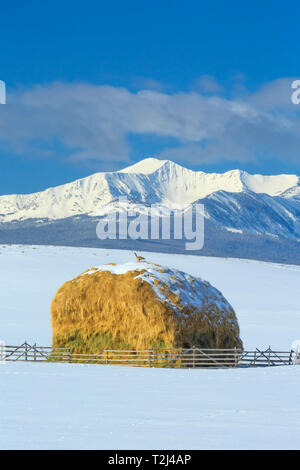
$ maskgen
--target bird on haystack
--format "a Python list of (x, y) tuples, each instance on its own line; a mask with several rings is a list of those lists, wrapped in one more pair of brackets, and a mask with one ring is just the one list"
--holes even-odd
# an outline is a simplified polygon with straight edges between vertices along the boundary
[(134, 252), (135, 258), (136, 256), (136, 261), (140, 262), (145, 261), (145, 258), (141, 256), (138, 256), (136, 252)]

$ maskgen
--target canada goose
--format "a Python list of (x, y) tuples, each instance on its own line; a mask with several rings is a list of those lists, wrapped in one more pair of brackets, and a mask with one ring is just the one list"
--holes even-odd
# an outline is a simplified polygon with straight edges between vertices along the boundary
[(136, 258), (137, 261), (140, 262), (145, 260), (145, 258), (141, 256), (138, 256), (136, 252), (134, 252), (134, 254)]

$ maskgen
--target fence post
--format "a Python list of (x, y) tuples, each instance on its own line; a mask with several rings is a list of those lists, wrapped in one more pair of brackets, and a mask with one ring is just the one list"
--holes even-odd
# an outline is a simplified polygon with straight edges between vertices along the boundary
[(151, 349), (149, 349), (149, 367), (152, 367), (152, 358), (153, 350)]
[(195, 368), (195, 346), (192, 347), (193, 351), (193, 368)]
[(72, 361), (72, 359), (71, 348), (68, 348), (69, 363), (73, 362)]
[(27, 343), (25, 340), (25, 361), (29, 360), (28, 359), (27, 347)]
[(34, 361), (36, 361), (37, 360), (36, 351), (37, 344), (35, 342), (34, 347)]
[(109, 359), (108, 350), (107, 349), (105, 350), (106, 354), (106, 364), (109, 365)]
[[(68, 362), (69, 357), (68, 348), (64, 348), (62, 352), (61, 353), (59, 352), (58, 351), (58, 355), (62, 357), (62, 361), (64, 362)], [(56, 355), (57, 353), (53, 353), (53, 347), (51, 350), (51, 355), (54, 354)]]
[(270, 366), (270, 362), (271, 348), (269, 344), (269, 349), (268, 362), (269, 367)]

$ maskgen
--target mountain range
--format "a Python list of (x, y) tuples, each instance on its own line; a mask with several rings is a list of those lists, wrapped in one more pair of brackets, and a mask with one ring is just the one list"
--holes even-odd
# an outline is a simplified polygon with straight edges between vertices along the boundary
[(245, 257), (300, 264), (300, 178), (296, 175), (277, 175), (273, 176), (253, 175), (241, 170), (234, 170), (221, 174), (189, 170), (171, 161), (148, 158), (117, 172), (107, 172), (97, 173), (79, 180), (34, 194), (0, 196), (0, 243), (21, 243), (60, 244), (81, 246), (111, 246), (115, 248), (130, 248), (180, 252), (184, 250), (181, 242), (159, 240), (153, 241), (101, 241), (96, 238), (95, 227), (104, 208), (115, 211), (115, 204), (119, 197), (127, 197), (129, 203), (143, 208), (155, 203), (171, 209), (185, 208), (188, 204), (204, 203), (205, 217), (205, 247), (198, 254)]

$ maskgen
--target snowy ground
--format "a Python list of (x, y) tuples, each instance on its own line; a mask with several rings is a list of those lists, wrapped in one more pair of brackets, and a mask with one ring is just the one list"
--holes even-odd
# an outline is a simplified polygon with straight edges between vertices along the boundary
[[(210, 370), (175, 370), (141, 369), (113, 366), (91, 366), (60, 364), (7, 363), (0, 366), (0, 449), (62, 449), (66, 448), (127, 449), (149, 448), (156, 449), (276, 449), (300, 448), (299, 434), (300, 428), (299, 387), (300, 367), (296, 366), (264, 369)], [(145, 258), (204, 277), (219, 289), (235, 308), (241, 328), (241, 335), (246, 348), (270, 346), (289, 349), (293, 340), (300, 337), (300, 311), (299, 300), (300, 266), (284, 266), (253, 261), (147, 253)], [(51, 345), (49, 305), (56, 290), (62, 283), (90, 267), (108, 262), (125, 262), (134, 259), (130, 252), (74, 248), (0, 246), (0, 338), (9, 343), (19, 344), (26, 339), (44, 345)]]
[(264, 369), (222, 370), (172, 370), (125, 368), (114, 366), (88, 366), (61, 364), (33, 364), (11, 363), (0, 366), (0, 420), (0, 449), (9, 449), (183, 449), (299, 449), (300, 413), (300, 367), (296, 366)]

